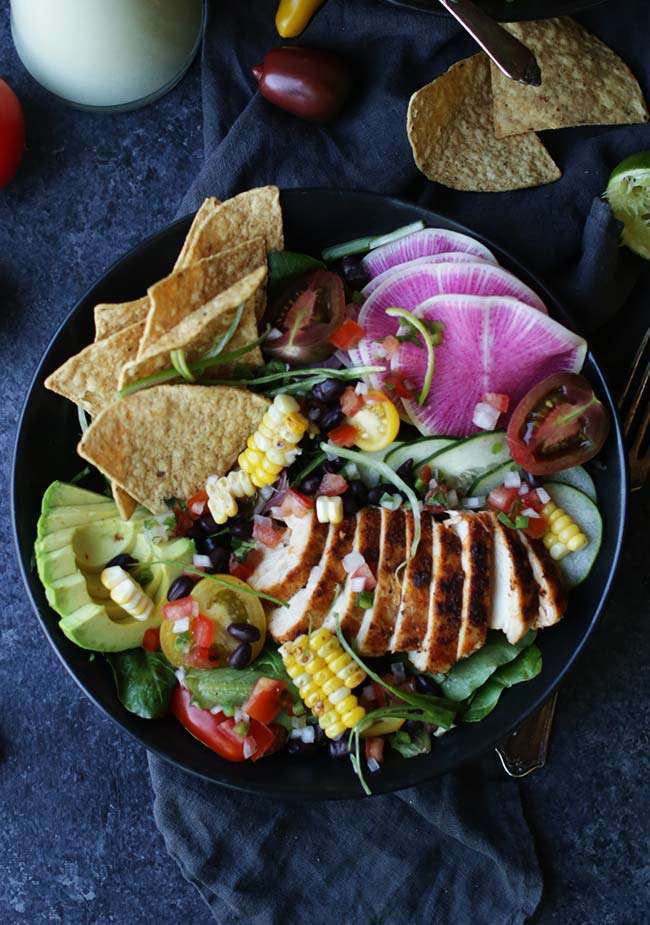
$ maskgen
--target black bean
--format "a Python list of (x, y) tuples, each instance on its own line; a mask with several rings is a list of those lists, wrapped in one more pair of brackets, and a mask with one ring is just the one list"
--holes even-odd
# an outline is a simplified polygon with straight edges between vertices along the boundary
[(323, 463), (322, 467), (324, 472), (333, 473), (338, 473), (341, 468), (343, 464), (341, 460), (337, 457), (330, 459), (326, 459)]
[(185, 532), (185, 536), (196, 541), (202, 540), (205, 536), (204, 532), (201, 528), (198, 522), (197, 522)]
[(315, 742), (310, 743), (306, 743), (299, 739), (292, 739), (290, 738), (287, 743), (287, 753), (293, 757), (306, 758), (313, 758), (318, 752), (319, 748), (319, 744)]
[(414, 480), (413, 461), (412, 459), (408, 459), (400, 465), (396, 471), (396, 473), (407, 485), (411, 486)]
[(432, 679), (423, 674), (416, 674), (414, 678), (416, 690), (420, 693), (429, 694), (438, 694), (438, 687)]
[(252, 533), (252, 525), (250, 521), (242, 518), (237, 518), (230, 523), (230, 532), (232, 536), (241, 539), (246, 539), (251, 537)]
[(216, 549), (225, 548), (227, 544), (227, 540), (225, 536), (207, 536), (201, 542), (201, 552), (208, 555)]
[(167, 601), (173, 601), (182, 598), (187, 597), (190, 593), (196, 581), (190, 576), (182, 575), (175, 579), (169, 588), (167, 595)]
[(228, 659), (228, 663), (232, 668), (239, 669), (245, 668), (251, 660), (252, 652), (251, 645), (247, 642), (241, 642), (230, 655)]
[(354, 255), (347, 255), (340, 260), (340, 272), (348, 285), (354, 290), (360, 290), (366, 285), (369, 280), (368, 275), (363, 266), (361, 258)]
[(212, 534), (219, 531), (220, 527), (209, 512), (206, 512), (199, 518), (198, 523), (202, 531), (206, 534)]
[(360, 500), (352, 495), (348, 491), (344, 494), (342, 499), (344, 515), (348, 517), (353, 516), (360, 510), (363, 504)]
[(216, 547), (208, 553), (213, 569), (217, 572), (227, 572), (230, 555), (229, 551), (222, 547)]
[(326, 379), (314, 386), (312, 394), (316, 400), (327, 404), (338, 401), (346, 387), (346, 382), (335, 379)]
[(248, 643), (254, 643), (260, 639), (260, 633), (259, 629), (251, 624), (243, 622), (233, 622), (228, 625), (227, 630), (228, 634), (241, 641)]
[(308, 409), (307, 416), (309, 421), (314, 423), (319, 424), (322, 416), (326, 411), (327, 409), (325, 405), (318, 403), (313, 403)]
[(317, 474), (311, 474), (301, 482), (299, 490), (306, 495), (314, 495), (317, 491), (320, 485), (321, 479), (321, 475)]
[(138, 564), (138, 561), (130, 555), (126, 553), (122, 553), (115, 556), (106, 564), (106, 568), (114, 567), (118, 566), (124, 569), (128, 569)]
[(335, 407), (327, 411), (322, 417), (320, 423), (321, 428), (326, 432), (331, 431), (342, 423), (345, 417), (340, 407)]
[(346, 494), (352, 495), (364, 503), (367, 499), (368, 490), (362, 479), (353, 479), (348, 482), (348, 490)]
[(329, 754), (331, 758), (339, 759), (349, 756), (348, 735), (344, 733), (341, 737), (329, 742)]
[(367, 497), (367, 503), (373, 505), (378, 505), (381, 499), (384, 494), (389, 494), (391, 495), (396, 493), (396, 489), (391, 485), (382, 483), (369, 489)]

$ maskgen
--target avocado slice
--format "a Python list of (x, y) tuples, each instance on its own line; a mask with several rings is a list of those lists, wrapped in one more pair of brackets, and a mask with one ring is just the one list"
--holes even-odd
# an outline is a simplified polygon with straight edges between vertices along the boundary
[(79, 506), (89, 504), (96, 504), (101, 501), (110, 502), (110, 498), (98, 494), (92, 491), (71, 484), (55, 481), (48, 488), (43, 496), (41, 511), (49, 511), (57, 507)]

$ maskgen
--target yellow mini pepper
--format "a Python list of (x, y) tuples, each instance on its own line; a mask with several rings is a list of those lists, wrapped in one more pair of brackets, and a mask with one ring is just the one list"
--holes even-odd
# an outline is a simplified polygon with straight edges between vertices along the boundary
[(277, 31), (282, 38), (292, 38), (298, 36), (306, 27), (313, 16), (323, 4), (324, 0), (280, 0), (275, 20)]

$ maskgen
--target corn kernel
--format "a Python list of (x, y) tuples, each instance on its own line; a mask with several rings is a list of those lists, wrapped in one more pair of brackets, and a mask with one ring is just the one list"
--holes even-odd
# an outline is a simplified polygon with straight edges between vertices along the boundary
[(366, 712), (364, 708), (358, 705), (357, 707), (344, 715), (341, 718), (347, 728), (352, 728), (364, 717)]
[(587, 536), (581, 532), (568, 540), (567, 544), (567, 548), (572, 552), (582, 548), (587, 545), (588, 541)]
[(357, 698), (354, 695), (350, 694), (348, 688), (343, 688), (346, 692), (346, 696), (337, 703), (335, 705), (337, 712), (341, 715), (347, 714), (358, 706)]
[(286, 394), (280, 394), (275, 396), (272, 407), (282, 414), (287, 415), (295, 412), (299, 410), (299, 404), (293, 396)]
[(313, 675), (327, 667), (326, 662), (322, 659), (317, 656), (311, 658), (305, 667), (305, 670), (311, 675)]
[(320, 647), (329, 642), (334, 640), (334, 638), (329, 630), (324, 627), (322, 627), (311, 633), (309, 640), (309, 645), (312, 651), (318, 651)]
[(341, 687), (341, 680), (330, 672), (329, 678), (322, 688), (324, 694), (325, 694), (329, 697)]
[(327, 727), (325, 734), (328, 738), (333, 740), (336, 739), (345, 732), (346, 728), (345, 724), (341, 720)]

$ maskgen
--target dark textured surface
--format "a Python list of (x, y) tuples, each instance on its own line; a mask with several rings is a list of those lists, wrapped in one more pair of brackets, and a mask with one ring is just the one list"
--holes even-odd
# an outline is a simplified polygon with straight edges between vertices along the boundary
[[(25, 602), (10, 542), (8, 493), (2, 495), (3, 528), (0, 672), (0, 795), (4, 823), (0, 837), (0, 917), (3, 922), (130, 923), (209, 921), (201, 900), (179, 874), (153, 824), (149, 780), (143, 751), (123, 736), (86, 701), (49, 650)], [(27, 78), (16, 59), (9, 36), (5, 4), (0, 17), (0, 68), (25, 102), (30, 147), (17, 181), (0, 195), (0, 328), (3, 382), (0, 418), (2, 481), (7, 485), (14, 428), (27, 385), (45, 344), (80, 293), (120, 254), (171, 219), (201, 160), (200, 89), (197, 69), (171, 94), (150, 109), (115, 117), (97, 117), (56, 106)], [(525, 803), (546, 876), (545, 895), (535, 923), (640, 923), (647, 916), (646, 811), (647, 769), (648, 611), (647, 502), (635, 496), (623, 564), (604, 621), (562, 690), (549, 767), (523, 783)], [(593, 341), (615, 384), (621, 379), (647, 317), (648, 273), (624, 313)]]

